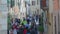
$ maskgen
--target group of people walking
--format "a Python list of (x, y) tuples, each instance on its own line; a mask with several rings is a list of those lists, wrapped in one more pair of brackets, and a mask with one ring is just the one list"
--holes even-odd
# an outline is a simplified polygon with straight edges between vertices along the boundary
[(25, 19), (24, 17), (23, 21), (16, 19), (15, 18), (15, 22), (12, 22), (11, 25), (12, 26), (10, 30), (9, 29), (9, 34), (38, 34), (38, 29), (34, 19), (25, 18), (27, 19)]

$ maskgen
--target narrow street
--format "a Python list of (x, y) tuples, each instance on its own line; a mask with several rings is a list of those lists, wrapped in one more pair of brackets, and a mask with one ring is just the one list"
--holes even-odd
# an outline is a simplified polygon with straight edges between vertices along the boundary
[[(13, 19), (14, 18), (11, 19), (10, 24), (7, 24), (10, 25), (9, 33), (9, 34), (13, 33), (14, 34), (25, 34), (23, 33), (28, 34), (39, 34), (39, 30), (40, 30), (43, 32), (44, 31), (43, 27), (43, 23), (39, 23), (39, 19), (40, 21), (41, 19), (40, 20), (38, 16), (33, 16), (29, 17), (29, 16), (25, 18), (24, 17), (22, 22), (22, 20), (17, 18)], [(42, 29), (40, 29), (40, 28), (41, 28)], [(8, 26), (8, 27), (9, 27), (9, 26)]]
[[(44, 33), (48, 31), (46, 29), (48, 28), (45, 28), (46, 26), (45, 27), (46, 23), (45, 25), (46, 21), (46, 15), (41, 13), (45, 12), (40, 10), (42, 10), (40, 6), (40, 0), (1, 0), (0, 3), (0, 34), (46, 34)], [(45, 16), (44, 17), (44, 15), (45, 15)]]

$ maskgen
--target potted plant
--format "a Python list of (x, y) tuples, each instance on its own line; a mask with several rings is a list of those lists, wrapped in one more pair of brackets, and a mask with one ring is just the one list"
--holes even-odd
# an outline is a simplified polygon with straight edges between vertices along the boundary
[(40, 34), (43, 34), (44, 30), (43, 26), (41, 24), (38, 28)]
[(39, 25), (38, 29), (40, 33), (41, 34), (43, 34), (44, 30), (43, 23), (43, 18), (44, 17), (40, 16), (39, 21)]

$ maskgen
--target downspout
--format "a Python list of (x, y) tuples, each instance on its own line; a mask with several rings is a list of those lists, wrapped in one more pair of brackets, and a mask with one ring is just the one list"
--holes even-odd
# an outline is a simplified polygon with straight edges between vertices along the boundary
[[(59, 0), (58, 1), (58, 23), (59, 23)], [(58, 33), (60, 31), (57, 29), (58, 32), (57, 33), (57, 34), (60, 34)], [(57, 27), (60, 27), (58, 26), (59, 24), (58, 24)]]

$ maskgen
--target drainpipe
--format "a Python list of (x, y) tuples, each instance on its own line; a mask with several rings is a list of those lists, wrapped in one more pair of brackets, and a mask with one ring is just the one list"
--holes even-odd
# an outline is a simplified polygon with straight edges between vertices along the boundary
[[(59, 8), (59, 0), (58, 1), (58, 26), (59, 24), (59, 11), (60, 13)], [(58, 29), (57, 32), (58, 30), (57, 34), (60, 34), (58, 33), (59, 31)], [(59, 25), (58, 28), (59, 30)]]

